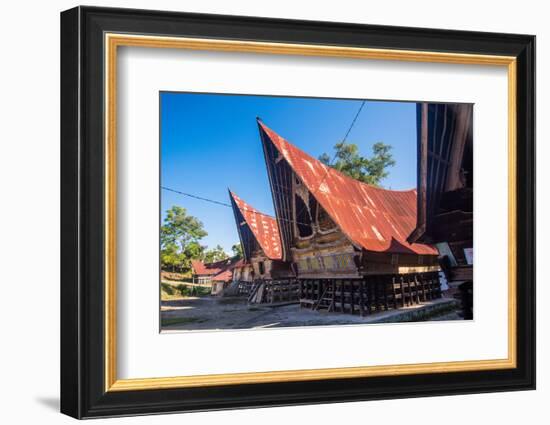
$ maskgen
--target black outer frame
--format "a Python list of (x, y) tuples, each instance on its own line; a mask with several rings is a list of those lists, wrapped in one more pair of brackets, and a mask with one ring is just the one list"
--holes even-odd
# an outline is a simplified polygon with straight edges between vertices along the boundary
[[(306, 21), (90, 7), (78, 7), (61, 13), (61, 412), (77, 418), (82, 418), (253, 407), (306, 404), (535, 389), (535, 36)], [(104, 149), (103, 145), (104, 129), (104, 52), (103, 37), (105, 32), (111, 32), (328, 45), (515, 56), (517, 60), (517, 360), (517, 369), (296, 382), (255, 384), (179, 389), (113, 392), (104, 392)]]

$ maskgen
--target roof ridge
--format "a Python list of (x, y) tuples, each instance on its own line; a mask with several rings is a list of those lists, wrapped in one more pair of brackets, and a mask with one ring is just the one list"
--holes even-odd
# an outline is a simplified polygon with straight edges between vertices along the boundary
[(345, 174), (329, 165), (325, 164), (317, 158), (314, 157), (291, 142), (278, 134), (278, 133), (269, 127), (262, 121), (258, 121), (261, 126), (266, 130), (273, 133), (279, 137), (282, 141), (289, 145), (293, 148), (299, 151), (304, 155), (319, 163), (329, 172), (338, 174), (342, 178), (351, 180), (353, 183), (367, 186), (370, 189), (378, 190), (382, 191), (400, 193), (413, 192), (417, 190), (415, 187), (408, 189), (403, 189), (397, 190), (380, 187), (364, 182), (363, 182)]

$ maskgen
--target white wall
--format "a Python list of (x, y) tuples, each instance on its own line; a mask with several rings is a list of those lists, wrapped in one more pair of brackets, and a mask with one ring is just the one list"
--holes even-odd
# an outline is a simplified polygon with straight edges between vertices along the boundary
[[(58, 414), (59, 344), (59, 12), (78, 4), (68, 1), (54, 0), (49, 2), (12, 1), (3, 3), (0, 25), (2, 49), (0, 72), (0, 206), (0, 359), (0, 416), (3, 423), (68, 423), (70, 419)], [(273, 2), (236, 0), (136, 1), (96, 1), (95, 5), (145, 8), (351, 22), (537, 34), (539, 142), (550, 139), (548, 118), (550, 111), (547, 100), (550, 70), (550, 33), (544, 1), (493, 1), (487, 2), (464, 0), (458, 3), (435, 1), (362, 2), (350, 0), (331, 2), (279, 0)], [(538, 288), (538, 390), (534, 392), (508, 393), (282, 408), (134, 418), (113, 420), (109, 423), (179, 423), (208, 424), (222, 421), (227, 424), (292, 423), (299, 420), (314, 421), (318, 424), (338, 423), (343, 420), (389, 423), (460, 424), (489, 422), (501, 425), (523, 422), (542, 423), (548, 420), (546, 405), (550, 395), (550, 368), (547, 361), (550, 357), (549, 314), (543, 303), (550, 295), (549, 285), (541, 277)], [(545, 217), (549, 214), (545, 186), (549, 179), (549, 167), (540, 166), (538, 174), (538, 217)], [(539, 258), (546, 258), (550, 252), (543, 240), (550, 235), (547, 222), (540, 220), (538, 224)], [(550, 157), (549, 143), (538, 143), (538, 159)]]

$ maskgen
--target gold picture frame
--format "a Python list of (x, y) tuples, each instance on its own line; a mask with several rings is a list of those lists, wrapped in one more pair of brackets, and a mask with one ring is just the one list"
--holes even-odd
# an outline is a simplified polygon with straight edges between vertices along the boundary
[[(105, 145), (107, 169), (105, 192), (106, 215), (105, 252), (106, 275), (105, 282), (106, 303), (105, 308), (105, 363), (105, 391), (143, 390), (294, 381), (404, 375), (411, 374), (490, 370), (516, 368), (516, 254), (515, 250), (516, 244), (516, 136), (515, 129), (516, 107), (516, 57), (400, 50), (271, 43), (260, 42), (169, 37), (105, 33), (105, 70), (107, 83), (105, 87), (106, 113)], [(509, 243), (508, 266), (508, 358), (503, 359), (411, 364), (265, 372), (186, 376), (163, 378), (117, 379), (116, 370), (116, 172), (116, 135), (117, 53), (119, 47), (141, 47), (254, 53), (352, 58), (362, 60), (390, 60), (409, 62), (423, 62), (494, 66), (506, 67), (508, 75), (508, 199), (509, 203), (508, 216)]]

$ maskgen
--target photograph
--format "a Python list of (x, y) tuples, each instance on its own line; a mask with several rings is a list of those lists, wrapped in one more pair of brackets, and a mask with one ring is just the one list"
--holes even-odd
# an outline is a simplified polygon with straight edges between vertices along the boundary
[(232, 330), (441, 321), (473, 320), (473, 104), (179, 92), (160, 92), (160, 122), (160, 326), (162, 332)]

